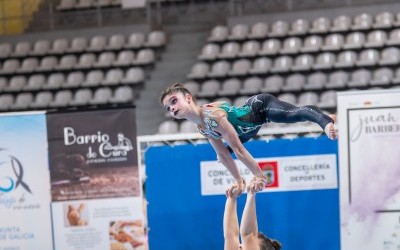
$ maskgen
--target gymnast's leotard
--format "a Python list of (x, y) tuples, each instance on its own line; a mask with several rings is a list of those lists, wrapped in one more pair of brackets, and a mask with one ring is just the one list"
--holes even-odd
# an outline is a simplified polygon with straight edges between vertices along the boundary
[(218, 139), (222, 137), (215, 129), (218, 125), (215, 119), (214, 111), (221, 110), (225, 111), (228, 120), (235, 129), (242, 143), (249, 140), (257, 134), (263, 124), (270, 122), (285, 123), (292, 123), (296, 122), (309, 121), (317, 123), (323, 130), (328, 123), (333, 122), (332, 118), (325, 114), (318, 108), (310, 105), (299, 107), (279, 100), (271, 94), (263, 93), (250, 97), (243, 106), (238, 107), (232, 106), (226, 102), (218, 102), (202, 105), (205, 128), (201, 129), (198, 125), (199, 132), (207, 137)]

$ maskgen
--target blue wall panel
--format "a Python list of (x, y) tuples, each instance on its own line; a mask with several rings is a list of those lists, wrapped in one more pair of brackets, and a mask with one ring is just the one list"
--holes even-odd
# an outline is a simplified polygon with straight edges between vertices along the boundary
[[(149, 202), (148, 210), (150, 250), (180, 250), (197, 249), (218, 250), (223, 249), (223, 241), (222, 222), (225, 200), (225, 195), (201, 196), (200, 175), (200, 161), (216, 160), (216, 155), (209, 143), (202, 145), (192, 145), (152, 147), (145, 153), (145, 160), (148, 178), (146, 182), (146, 195)], [(338, 189), (323, 190), (259, 193), (257, 197), (257, 212), (260, 231), (264, 232), (267, 236), (277, 239), (283, 243), (283, 249), (310, 250), (340, 250), (339, 207)], [(246, 147), (254, 157), (258, 158), (320, 154), (337, 154), (337, 141), (332, 141), (323, 136), (316, 139), (312, 138), (301, 138), (293, 140), (278, 139), (267, 142), (261, 141), (254, 141), (246, 143)], [(245, 201), (245, 194), (238, 199), (238, 211), (240, 220)]]

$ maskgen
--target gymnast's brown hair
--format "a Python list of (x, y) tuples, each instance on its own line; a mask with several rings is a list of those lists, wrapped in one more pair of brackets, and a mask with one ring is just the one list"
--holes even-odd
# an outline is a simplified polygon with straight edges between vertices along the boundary
[(175, 83), (168, 87), (163, 91), (162, 92), (160, 96), (160, 100), (159, 100), (162, 106), (163, 98), (164, 100), (165, 96), (175, 93), (182, 93), (183, 95), (188, 94), (190, 94), (191, 95), (194, 102), (195, 102), (195, 99), (189, 90), (182, 85), (184, 84), (179, 83)]
[(260, 250), (280, 250), (282, 246), (281, 243), (276, 240), (267, 238), (263, 233), (259, 232), (258, 237)]

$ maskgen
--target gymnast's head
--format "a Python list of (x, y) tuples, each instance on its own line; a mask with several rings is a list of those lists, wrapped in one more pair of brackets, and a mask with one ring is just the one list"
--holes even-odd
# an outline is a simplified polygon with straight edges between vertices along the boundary
[(259, 232), (258, 234), (258, 238), (259, 248), (261, 250), (280, 250), (282, 246), (281, 243), (276, 240), (267, 238), (263, 233)]
[(175, 83), (167, 88), (161, 93), (160, 100), (161, 105), (176, 119), (184, 119), (188, 117), (192, 113), (193, 113), (196, 107), (195, 99), (188, 89), (187, 89), (180, 83)]

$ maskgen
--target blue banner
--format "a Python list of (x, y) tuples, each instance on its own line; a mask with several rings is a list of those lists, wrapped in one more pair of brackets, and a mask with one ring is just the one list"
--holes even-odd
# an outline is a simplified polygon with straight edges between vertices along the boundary
[[(193, 250), (200, 249), (217, 250), (223, 249), (223, 233), (222, 224), (225, 199), (225, 195), (201, 195), (200, 165), (201, 161), (216, 161), (216, 155), (210, 144), (195, 145), (166, 146), (152, 147), (146, 152), (145, 157), (147, 179), (145, 188), (148, 202), (149, 242), (151, 250)], [(339, 204), (338, 187), (331, 189), (295, 191), (267, 192), (257, 194), (257, 213), (259, 230), (271, 238), (279, 240), (283, 245), (283, 249), (310, 250), (340, 250)], [(254, 141), (246, 143), (246, 147), (255, 158), (302, 156), (329, 154), (337, 155), (337, 141), (331, 141), (324, 136), (316, 139), (312, 138), (300, 138), (292, 140), (280, 139), (267, 141)], [(246, 198), (244, 193), (238, 200), (238, 214), (240, 220)]]

